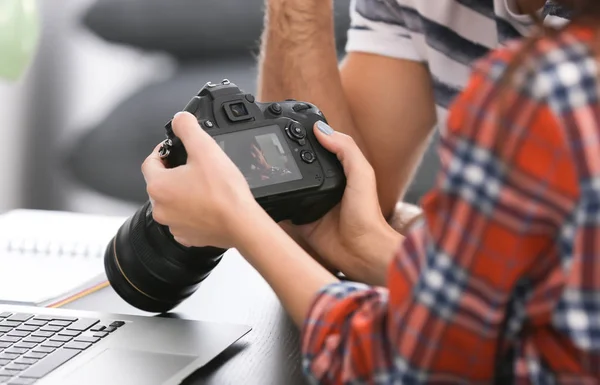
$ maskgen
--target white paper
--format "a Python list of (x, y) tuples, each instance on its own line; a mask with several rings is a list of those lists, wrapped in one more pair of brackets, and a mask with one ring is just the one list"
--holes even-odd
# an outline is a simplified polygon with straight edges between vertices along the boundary
[(37, 210), (13, 210), (0, 216), (0, 302), (13, 302), (37, 304), (66, 297), (75, 290), (93, 286), (105, 279), (103, 259), (106, 247), (126, 218), (66, 212)]

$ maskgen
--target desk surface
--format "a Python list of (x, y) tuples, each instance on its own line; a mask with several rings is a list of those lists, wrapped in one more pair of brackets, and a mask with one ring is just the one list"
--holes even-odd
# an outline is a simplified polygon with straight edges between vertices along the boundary
[[(184, 385), (214, 384), (225, 385), (229, 384), (262, 385), (276, 384), (297, 385), (306, 383), (302, 374), (299, 347), (299, 332), (285, 312), (272, 290), (258, 273), (234, 250), (230, 250), (222, 261), (194, 295), (171, 312), (181, 318), (239, 323), (251, 326), (253, 330), (205, 367), (200, 369), (186, 381)], [(148, 315), (128, 305), (111, 288), (107, 288), (64, 306), (64, 308)]]

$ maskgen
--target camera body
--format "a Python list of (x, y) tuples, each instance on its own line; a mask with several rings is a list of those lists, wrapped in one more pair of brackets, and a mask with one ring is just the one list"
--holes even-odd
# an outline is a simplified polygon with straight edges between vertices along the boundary
[[(208, 83), (189, 101), (184, 110), (196, 116), (199, 124), (221, 147), (243, 173), (257, 202), (276, 221), (289, 220), (296, 225), (314, 222), (321, 217), (340, 201), (346, 185), (344, 170), (336, 157), (319, 143), (313, 131), (314, 124), (320, 120), (326, 122), (322, 112), (314, 105), (289, 99), (281, 102), (263, 103), (257, 102), (252, 94), (245, 93), (230, 81), (224, 80), (218, 84)], [(187, 163), (187, 153), (180, 139), (175, 136), (170, 121), (166, 124), (166, 138), (159, 151), (169, 167), (176, 167)]]

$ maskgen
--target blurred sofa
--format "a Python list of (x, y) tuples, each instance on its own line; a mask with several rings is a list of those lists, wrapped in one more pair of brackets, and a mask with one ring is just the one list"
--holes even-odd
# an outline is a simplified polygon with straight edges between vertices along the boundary
[[(82, 23), (92, 33), (111, 44), (149, 52), (160, 52), (174, 59), (176, 68), (172, 75), (162, 80), (149, 83), (118, 104), (105, 118), (74, 141), (68, 151), (69, 155), (66, 159), (66, 168), (73, 181), (87, 188), (111, 198), (139, 204), (147, 199), (144, 181), (140, 171), (140, 165), (148, 154), (164, 137), (164, 124), (208, 81), (216, 82), (228, 78), (247, 92), (256, 92), (257, 58), (264, 15), (263, 0), (98, 0), (83, 14)], [(342, 52), (349, 23), (349, 0), (336, 1), (336, 32), (340, 54)]]
[[(119, 214), (127, 214), (147, 199), (144, 181), (140, 171), (141, 163), (158, 142), (164, 139), (164, 124), (208, 81), (219, 81), (226, 77), (248, 92), (256, 92), (257, 60), (264, 15), (263, 0), (89, 0), (90, 4), (78, 15), (81, 28), (106, 45), (104, 52), (130, 50), (141, 55), (154, 54), (170, 59), (173, 68), (157, 73), (117, 101), (98, 119), (84, 129), (74, 128), (75, 132), (61, 149), (60, 181), (62, 198), (58, 208), (77, 211), (106, 211), (105, 207), (113, 205)], [(431, 184), (437, 159), (430, 151), (407, 196), (407, 201), (416, 202)], [(335, 30), (339, 54), (342, 58), (349, 23), (349, 8), (351, 0), (335, 0)]]

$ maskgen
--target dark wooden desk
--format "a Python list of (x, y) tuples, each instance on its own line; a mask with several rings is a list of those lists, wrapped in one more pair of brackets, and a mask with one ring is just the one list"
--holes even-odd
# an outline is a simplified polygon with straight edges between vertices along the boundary
[[(224, 259), (192, 297), (173, 311), (173, 315), (183, 318), (246, 324), (252, 326), (253, 330), (205, 367), (200, 369), (185, 382), (186, 385), (213, 384), (226, 385), (230, 384), (241, 385), (293, 385), (306, 383), (302, 374), (299, 347), (299, 332), (285, 312), (272, 290), (257, 272), (235, 251), (230, 250)], [(66, 308), (132, 314), (146, 314), (125, 303), (110, 287), (64, 306)]]

